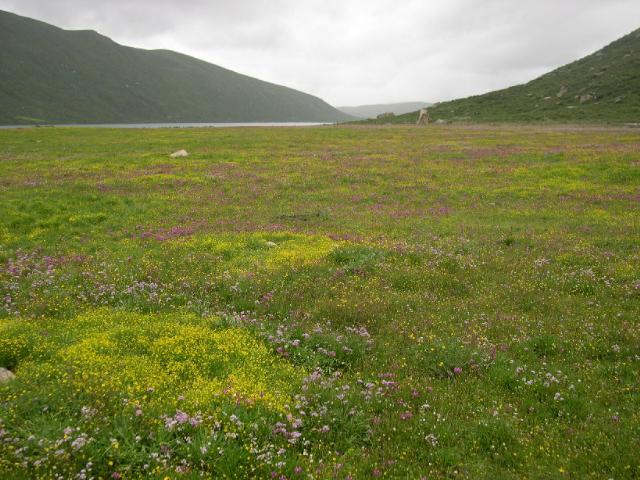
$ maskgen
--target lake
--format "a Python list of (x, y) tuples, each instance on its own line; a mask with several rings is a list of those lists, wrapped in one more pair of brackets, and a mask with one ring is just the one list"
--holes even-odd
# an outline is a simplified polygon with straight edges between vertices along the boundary
[(4, 126), (0, 125), (0, 129), (10, 129), (48, 127), (72, 127), (95, 128), (115, 128), (138, 129), (182, 128), (221, 128), (244, 127), (304, 127), (326, 125), (331, 123), (313, 122), (240, 122), (238, 123), (146, 123), (124, 124), (71, 124), (49, 125), (14, 125)]

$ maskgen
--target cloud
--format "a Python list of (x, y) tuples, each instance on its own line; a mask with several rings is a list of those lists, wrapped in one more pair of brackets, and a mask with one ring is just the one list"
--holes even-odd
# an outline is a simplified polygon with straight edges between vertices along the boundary
[(412, 100), (442, 100), (479, 93), (527, 81), (551, 69), (586, 55), (640, 26), (640, 3), (636, 0), (539, 0), (532, 2), (504, 0), (308, 0), (303, 2), (294, 0), (185, 0), (106, 0), (98, 1), (74, 0), (0, 0), (0, 8), (42, 20), (69, 29), (94, 29), (120, 43), (143, 48), (166, 48), (189, 54), (236, 71), (315, 94), (335, 105), (344, 105)]

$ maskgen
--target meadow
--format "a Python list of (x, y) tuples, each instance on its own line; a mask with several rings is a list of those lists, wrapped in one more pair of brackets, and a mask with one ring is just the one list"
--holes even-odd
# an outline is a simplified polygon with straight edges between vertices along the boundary
[[(367, 478), (640, 479), (640, 131), (632, 129), (468, 126), (429, 126), (128, 130), (36, 128), (0, 132), (0, 366), (14, 371), (16, 378), (0, 385), (0, 479), (192, 479), (199, 478), (352, 479)], [(169, 158), (179, 148), (191, 153), (188, 158)]]

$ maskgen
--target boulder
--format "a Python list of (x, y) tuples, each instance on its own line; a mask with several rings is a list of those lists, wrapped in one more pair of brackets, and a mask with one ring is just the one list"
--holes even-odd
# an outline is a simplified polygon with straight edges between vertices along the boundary
[(591, 94), (584, 94), (579, 97), (579, 102), (582, 104), (596, 99), (598, 97), (594, 94), (590, 93)]
[(177, 151), (170, 155), (171, 158), (181, 158), (186, 157), (189, 155), (187, 151), (183, 149), (184, 150), (181, 150)]
[(568, 92), (568, 88), (565, 86), (561, 86), (561, 87), (558, 93), (556, 94), (557, 98), (561, 98), (562, 97)]
[(15, 378), (15, 374), (9, 370), (5, 368), (0, 367), (0, 384), (8, 382)]
[(421, 109), (419, 115), (419, 117), (417, 121), (417, 125), (428, 125), (430, 122), (429, 114), (427, 109)]
[(376, 116), (377, 119), (382, 119), (391, 118), (395, 117), (395, 113), (391, 112), (386, 112)]

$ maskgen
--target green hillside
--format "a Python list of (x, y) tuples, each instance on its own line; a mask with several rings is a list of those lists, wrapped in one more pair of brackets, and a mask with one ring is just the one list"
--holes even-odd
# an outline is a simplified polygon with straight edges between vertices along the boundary
[(93, 31), (68, 31), (37, 21), (0, 10), (0, 124), (47, 123), (110, 123), (177, 122), (290, 121), (340, 121), (352, 118), (318, 98), (292, 89), (258, 80), (182, 54), (165, 50), (150, 51), (122, 46)]
[[(538, 122), (621, 123), (640, 122), (640, 30), (637, 30), (593, 54), (549, 73), (528, 83), (478, 96), (440, 103), (429, 109), (431, 120), (485, 122)], [(393, 118), (373, 121), (367, 123), (414, 123), (419, 113), (413, 112)]]

